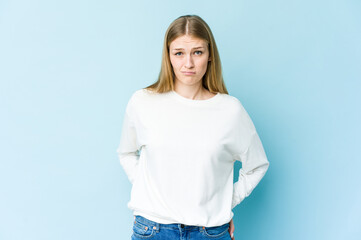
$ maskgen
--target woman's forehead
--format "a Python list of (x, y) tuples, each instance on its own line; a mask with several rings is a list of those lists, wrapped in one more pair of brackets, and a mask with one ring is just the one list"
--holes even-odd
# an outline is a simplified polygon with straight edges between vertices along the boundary
[(207, 42), (204, 40), (199, 38), (193, 37), (189, 35), (184, 35), (177, 38), (171, 42), (170, 47), (176, 49), (195, 48), (207, 47)]

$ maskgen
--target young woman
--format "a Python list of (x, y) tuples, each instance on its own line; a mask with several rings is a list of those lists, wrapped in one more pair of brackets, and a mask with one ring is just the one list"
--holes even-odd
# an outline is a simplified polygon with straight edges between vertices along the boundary
[[(133, 212), (134, 218), (132, 240), (141, 239), (233, 239), (234, 230), (232, 209), (248, 196), (266, 173), (269, 164), (261, 142), (252, 121), (239, 100), (228, 94), (222, 76), (221, 62), (212, 32), (204, 20), (195, 15), (185, 15), (174, 20), (166, 31), (164, 42), (161, 69), (158, 79), (154, 84), (134, 92), (128, 102), (125, 113), (120, 144), (117, 150), (120, 162), (132, 184), (131, 198), (127, 205)], [(242, 165), (237, 182), (233, 184), (234, 164), (236, 160), (241, 161)]]

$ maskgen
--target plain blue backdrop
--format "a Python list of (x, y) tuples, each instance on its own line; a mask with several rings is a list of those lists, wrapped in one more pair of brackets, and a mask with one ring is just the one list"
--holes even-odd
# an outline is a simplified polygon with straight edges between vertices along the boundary
[(69, 240), (130, 239), (133, 215), (126, 205), (130, 198), (131, 185), (121, 167), (116, 154), (126, 103), (133, 92), (156, 81), (160, 68), (161, 54), (164, 34), (169, 24), (180, 15), (197, 14), (207, 22), (213, 31), (222, 61), (226, 86), (230, 94), (238, 98), (243, 104), (254, 122), (270, 162), (269, 171), (249, 197), (234, 209), (235, 240), (311, 240), (361, 239), (360, 110), (361, 96), (361, 1), (342, 0), (320, 1), (305, 0), (245, 1), (193, 1), (125, 1), (107, 0), (99, 1), (1, 0), (0, 5), (0, 147), (0, 240)]

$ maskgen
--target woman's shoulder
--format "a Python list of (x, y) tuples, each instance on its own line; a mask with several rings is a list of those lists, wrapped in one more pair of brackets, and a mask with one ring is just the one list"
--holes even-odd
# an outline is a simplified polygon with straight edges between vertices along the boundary
[(235, 96), (234, 96), (227, 94), (221, 94), (223, 97), (225, 103), (231, 108), (238, 110), (243, 110), (244, 108), (242, 102)]
[(139, 97), (146, 96), (157, 95), (157, 93), (149, 89), (145, 88), (142, 88), (138, 89), (134, 91), (132, 96)]
[(140, 89), (138, 89), (133, 92), (130, 98), (131, 100), (136, 98), (140, 98), (145, 96), (151, 93), (150, 92), (150, 91), (146, 89), (142, 88)]
[(225, 103), (225, 108), (227, 108), (227, 109), (235, 119), (242, 119), (241, 123), (250, 126), (252, 125), (250, 116), (244, 106), (240, 99), (234, 96), (226, 94), (224, 94), (226, 99)]
[(157, 95), (157, 93), (153, 92), (150, 90), (143, 88), (142, 88), (134, 91), (131, 95), (129, 101), (132, 105), (136, 105), (143, 104), (146, 102), (149, 102), (153, 96)]

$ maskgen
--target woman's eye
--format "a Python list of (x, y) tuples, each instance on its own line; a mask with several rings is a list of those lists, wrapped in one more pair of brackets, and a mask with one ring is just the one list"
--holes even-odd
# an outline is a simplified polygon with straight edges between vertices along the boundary
[[(195, 53), (194, 51), (195, 55), (200, 55), (204, 52), (200, 51), (195, 51)], [(180, 56), (182, 55), (182, 52), (178, 52), (173, 55)]]

